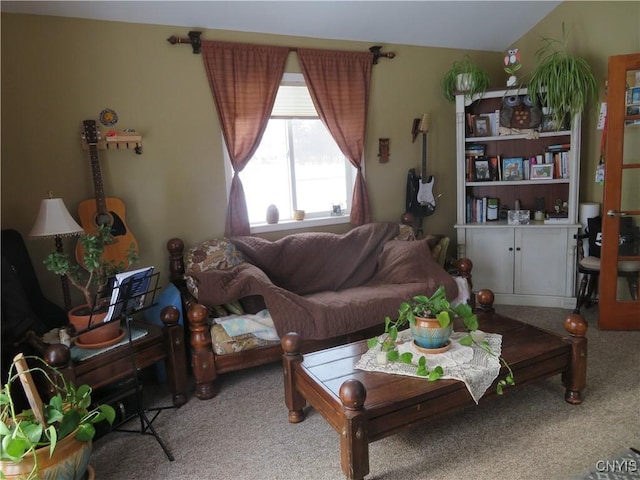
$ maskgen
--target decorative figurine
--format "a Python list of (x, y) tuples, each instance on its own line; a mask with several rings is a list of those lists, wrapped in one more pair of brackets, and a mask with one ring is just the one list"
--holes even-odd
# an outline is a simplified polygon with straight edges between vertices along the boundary
[(506, 73), (510, 75), (507, 81), (507, 87), (512, 87), (516, 85), (517, 79), (515, 75), (516, 72), (521, 69), (522, 65), (520, 62), (521, 58), (518, 48), (508, 50), (504, 60), (505, 65), (504, 69)]

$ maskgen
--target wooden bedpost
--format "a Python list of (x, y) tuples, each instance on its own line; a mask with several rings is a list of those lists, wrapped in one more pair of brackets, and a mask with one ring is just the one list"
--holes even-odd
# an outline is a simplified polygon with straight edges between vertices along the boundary
[(571, 365), (569, 370), (563, 373), (562, 380), (566, 388), (565, 399), (568, 403), (575, 404), (579, 404), (583, 402), (582, 391), (586, 385), (587, 353), (587, 342), (586, 333), (588, 326), (583, 316), (573, 313), (566, 317), (564, 324), (565, 328), (570, 335), (564, 339), (572, 345)]
[(168, 305), (161, 310), (160, 317), (165, 327), (166, 333), (166, 346), (167, 355), (165, 362), (168, 383), (173, 395), (173, 405), (179, 407), (183, 405), (188, 401), (187, 390), (187, 379), (186, 350), (184, 334), (184, 329), (179, 325), (180, 313), (178, 309), (172, 305)]
[(169, 270), (170, 274), (169, 277), (170, 281), (175, 283), (183, 281), (183, 277), (185, 270), (183, 258), (184, 250), (184, 242), (179, 238), (171, 238), (167, 243), (167, 249), (169, 253)]
[(217, 376), (215, 365), (214, 353), (211, 347), (212, 342), (210, 330), (207, 323), (208, 315), (208, 311), (205, 306), (195, 303), (188, 310), (187, 316), (191, 334), (190, 341), (192, 348), (192, 365), (194, 376), (196, 380), (196, 397), (202, 400), (213, 398), (217, 393), (214, 383)]
[(284, 352), (283, 357), (283, 369), (285, 392), (285, 402), (289, 410), (288, 419), (290, 423), (298, 423), (304, 420), (304, 408), (306, 404), (304, 397), (296, 390), (294, 364), (302, 362), (303, 356), (301, 355), (302, 343), (302, 337), (293, 331), (284, 335), (281, 341), (281, 345)]
[(472, 261), (467, 258), (461, 258), (453, 262), (454, 267), (458, 270), (458, 276), (459, 276), (467, 280), (469, 286), (469, 290), (473, 292), (472, 276), (471, 272), (473, 265)]

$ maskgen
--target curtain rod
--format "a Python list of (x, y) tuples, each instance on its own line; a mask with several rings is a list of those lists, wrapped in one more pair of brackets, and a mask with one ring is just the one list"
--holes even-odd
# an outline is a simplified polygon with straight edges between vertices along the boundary
[[(201, 53), (201, 31), (188, 31), (188, 38), (182, 37), (182, 38), (171, 35), (167, 40), (171, 45), (182, 44), (192, 44), (193, 54), (197, 54)], [(377, 64), (380, 57), (392, 59), (396, 56), (394, 52), (380, 52), (382, 46), (372, 46), (368, 50), (373, 53), (373, 64)], [(297, 47), (289, 47), (289, 52), (297, 52)]]

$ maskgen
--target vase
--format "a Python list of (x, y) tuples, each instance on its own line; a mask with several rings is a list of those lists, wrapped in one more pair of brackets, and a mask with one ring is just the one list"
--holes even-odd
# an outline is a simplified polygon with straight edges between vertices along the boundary
[[(76, 338), (76, 343), (86, 346), (99, 345), (103, 345), (119, 337), (121, 333), (120, 326), (120, 322), (113, 321), (81, 334)], [(89, 327), (89, 325), (93, 326), (100, 325), (108, 313), (106, 311), (93, 313), (93, 315), (83, 314), (79, 313), (84, 309), (88, 309), (87, 305), (72, 308), (68, 313), (68, 317), (76, 332), (81, 332)]]
[(428, 318), (416, 317), (415, 322), (411, 325), (411, 329), (415, 344), (419, 347), (426, 349), (439, 349), (446, 346), (449, 342), (449, 338), (453, 330), (453, 321), (445, 328), (441, 327), (439, 321), (435, 318)]
[[(35, 459), (33, 453), (28, 453), (20, 462), (0, 461), (0, 469), (6, 479), (20, 479), (31, 478), (29, 475), (34, 467), (34, 461), (37, 457), (38, 475), (39, 480), (84, 480), (88, 468), (92, 445), (91, 441), (80, 441), (75, 439), (75, 431), (57, 442), (52, 457), (49, 456), (50, 450), (49, 446), (41, 447), (35, 451)], [(90, 472), (90, 479), (93, 472)]]
[(279, 212), (277, 206), (273, 204), (272, 204), (268, 206), (266, 214), (266, 222), (269, 224), (277, 224), (279, 220)]

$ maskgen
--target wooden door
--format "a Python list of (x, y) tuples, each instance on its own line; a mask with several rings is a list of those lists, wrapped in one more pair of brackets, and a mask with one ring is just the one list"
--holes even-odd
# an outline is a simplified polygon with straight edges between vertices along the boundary
[[(610, 57), (609, 62), (607, 103), (608, 110), (605, 158), (605, 181), (602, 217), (603, 221), (602, 231), (601, 268), (599, 284), (600, 293), (598, 323), (599, 329), (632, 330), (640, 330), (640, 304), (637, 284), (633, 285), (628, 283), (627, 279), (618, 275), (618, 260), (640, 261), (639, 251), (620, 255), (619, 242), (622, 218), (631, 218), (633, 226), (640, 226), (640, 53)], [(635, 296), (630, 292), (629, 285), (635, 290)]]

